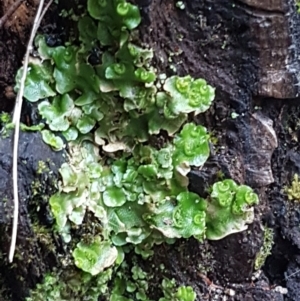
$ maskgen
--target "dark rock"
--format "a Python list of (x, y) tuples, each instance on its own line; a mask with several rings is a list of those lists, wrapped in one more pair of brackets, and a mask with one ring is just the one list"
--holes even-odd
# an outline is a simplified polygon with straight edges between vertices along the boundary
[[(18, 233), (16, 249), (13, 265), (7, 262), (7, 258), (9, 250), (11, 233), (13, 202), (12, 169), (12, 138), (0, 139), (0, 200), (1, 198), (0, 207), (0, 249), (3, 260), (0, 264), (0, 275), (12, 292), (13, 300), (18, 300), (23, 301), (29, 290), (32, 287), (40, 280), (56, 261), (56, 254), (45, 247), (44, 243), (47, 245), (55, 244), (53, 237), (49, 234), (48, 241), (43, 243), (39, 239), (39, 233), (35, 231), (34, 223), (39, 222), (40, 226), (49, 226), (49, 221), (44, 217), (49, 214), (48, 202), (49, 198), (56, 190), (56, 185), (58, 177), (58, 169), (64, 161), (63, 152), (53, 152), (50, 147), (43, 142), (40, 133), (25, 132), (21, 132), (19, 145), (18, 178), (19, 201), (20, 203)], [(35, 211), (31, 213), (30, 208), (34, 204)]]
[(245, 282), (249, 282), (251, 278), (251, 274), (253, 270), (253, 263), (262, 243), (262, 232), (259, 223), (254, 222), (247, 230), (241, 233), (230, 235), (219, 241), (211, 241), (210, 243), (213, 249), (213, 253), (215, 261), (215, 270), (217, 273), (215, 277), (224, 284), (228, 282), (238, 283)]

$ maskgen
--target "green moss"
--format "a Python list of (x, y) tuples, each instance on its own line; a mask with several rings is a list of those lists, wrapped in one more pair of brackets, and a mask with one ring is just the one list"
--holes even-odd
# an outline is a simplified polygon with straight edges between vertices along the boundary
[(266, 227), (264, 229), (263, 235), (264, 233), (263, 240), (263, 244), (260, 250), (256, 256), (254, 268), (256, 269), (254, 270), (259, 270), (264, 264), (268, 256), (271, 255), (272, 245), (273, 247), (274, 241), (274, 233), (273, 229)]
[(296, 0), (296, 4), (297, 12), (300, 13), (300, 1), (298, 1)]
[(165, 297), (160, 298), (159, 301), (194, 301), (196, 298), (196, 294), (191, 286), (181, 286), (176, 289), (176, 283), (174, 279), (169, 279), (165, 278), (162, 282), (162, 289), (164, 296)]
[(294, 175), (291, 186), (289, 187), (285, 187), (285, 191), (287, 194), (289, 200), (291, 200), (300, 201), (300, 183), (298, 174), (294, 174)]
[(11, 132), (11, 131), (14, 127), (14, 124), (12, 122), (10, 114), (9, 114), (5, 112), (1, 112), (0, 115), (0, 133), (2, 138), (4, 138), (8, 137)]
[(72, 300), (77, 301), (81, 301), (88, 297), (92, 301), (98, 301), (100, 297), (104, 297), (108, 292), (107, 282), (111, 279), (112, 271), (109, 269), (99, 275), (94, 277), (89, 274), (73, 268), (69, 268), (63, 271), (47, 274), (44, 278), (43, 283), (37, 285), (36, 289), (31, 291), (30, 296), (25, 301), (67, 301)]
[(32, 228), (34, 233), (36, 242), (43, 248), (44, 254), (45, 255), (52, 254), (56, 254), (56, 249), (55, 240), (53, 236), (53, 230), (51, 227), (47, 228), (48, 227), (40, 225), (37, 221), (32, 224)]
[(50, 170), (46, 163), (47, 162), (42, 161), (38, 161), (37, 174), (42, 174), (46, 172), (49, 172)]
[(10, 301), (12, 300), (12, 296), (8, 289), (7, 288), (5, 282), (2, 281), (1, 274), (0, 277), (0, 291), (1, 301)]
[(7, 124), (11, 122), (11, 118), (10, 114), (9, 114), (6, 112), (2, 112), (0, 115), (0, 119), (1, 125), (3, 125)]
[(0, 251), (0, 287), (0, 291), (1, 301), (11, 301), (12, 299), (11, 293), (9, 289), (8, 290), (7, 285), (4, 279), (5, 279), (5, 274), (3, 273), (4, 269), (5, 271), (4, 266), (7, 262), (7, 256), (2, 253), (2, 251)]

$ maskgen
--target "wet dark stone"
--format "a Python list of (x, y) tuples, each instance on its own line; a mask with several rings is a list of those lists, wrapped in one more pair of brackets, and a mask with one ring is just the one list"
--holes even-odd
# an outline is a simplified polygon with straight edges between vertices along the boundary
[[(3, 260), (0, 264), (0, 277), (5, 281), (7, 286), (11, 291), (14, 300), (18, 300), (23, 301), (30, 288), (34, 287), (37, 282), (41, 280), (44, 275), (56, 261), (56, 255), (45, 250), (36, 237), (34, 232), (32, 223), (37, 221), (43, 226), (52, 226), (52, 222), (49, 218), (49, 207), (43, 205), (56, 190), (56, 185), (58, 177), (58, 169), (65, 160), (63, 156), (64, 151), (56, 152), (52, 151), (50, 147), (43, 142), (40, 133), (26, 132), (20, 132), (18, 170), (19, 203), (19, 220), (16, 253), (13, 266), (7, 262), (7, 256), (9, 249), (11, 232), (13, 204), (12, 169), (12, 138), (0, 138), (0, 198), (2, 201), (0, 203), (0, 249), (2, 252)], [(34, 204), (35, 211), (39, 203), (40, 208), (39, 212), (30, 212), (30, 207)], [(38, 187), (36, 196), (33, 193), (33, 187)], [(41, 163), (45, 163), (45, 169), (41, 169)], [(31, 219), (30, 214), (35, 217), (35, 221)]]

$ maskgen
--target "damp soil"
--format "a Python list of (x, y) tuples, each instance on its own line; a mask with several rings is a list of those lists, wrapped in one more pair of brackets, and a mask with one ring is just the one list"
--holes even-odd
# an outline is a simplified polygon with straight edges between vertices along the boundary
[[(201, 243), (193, 239), (178, 242), (174, 245), (157, 246), (150, 264), (141, 260), (140, 264), (149, 272), (156, 266), (165, 265), (165, 272), (156, 275), (151, 290), (152, 300), (158, 300), (157, 285), (163, 276), (174, 277), (178, 283), (192, 286), (197, 293), (198, 300), (299, 301), (300, 283), (300, 202), (288, 200), (284, 188), (290, 184), (294, 174), (300, 174), (300, 154), (299, 149), (300, 129), (300, 105), (298, 75), (300, 71), (297, 58), (300, 40), (300, 20), (293, 1), (266, 1), (246, 0), (227, 1), (217, 0), (201, 0), (185, 1), (185, 10), (177, 9), (174, 0), (134, 0), (141, 9), (143, 18), (139, 31), (138, 43), (155, 49), (154, 63), (159, 73), (187, 75), (204, 78), (216, 88), (216, 98), (213, 106), (207, 113), (194, 120), (205, 125), (214, 137), (209, 160), (200, 170), (193, 169), (189, 175), (191, 190), (205, 197), (208, 187), (222, 175), (253, 187), (260, 196), (260, 203), (255, 210), (255, 220), (245, 232), (231, 235), (219, 241), (205, 241)], [(17, 259), (12, 267), (6, 260), (10, 242), (12, 185), (11, 180), (12, 140), (10, 136), (0, 139), (0, 238), (0, 300), (23, 301), (29, 290), (42, 280), (44, 273), (52, 270), (58, 265), (57, 254), (63, 253), (60, 239), (49, 232), (53, 223), (47, 203), (47, 197), (53, 193), (59, 167), (65, 159), (63, 152), (54, 153), (42, 142), (38, 133), (23, 133), (20, 138), (19, 178), (21, 201)], [(13, 87), (16, 72), (21, 65), (34, 16), (37, 0), (24, 2), (0, 29), (0, 111), (12, 112), (15, 98)], [(67, 39), (66, 33), (73, 28), (74, 24), (59, 18), (57, 13), (61, 8), (54, 5), (47, 14), (39, 31), (47, 35), (49, 43), (56, 47)], [(274, 230), (274, 242), (271, 253), (259, 271), (254, 271), (254, 262), (263, 242), (263, 226)], [(21, 120), (29, 124), (37, 119), (35, 108), (25, 103)], [(4, 15), (12, 4), (13, 0), (3, 0), (0, 4), (0, 16)], [(37, 222), (45, 231), (43, 236), (35, 232)], [(45, 162), (48, 173), (40, 172), (40, 162)], [(37, 205), (40, 209), (39, 214), (33, 213)], [(10, 299), (4, 299), (7, 294)]]

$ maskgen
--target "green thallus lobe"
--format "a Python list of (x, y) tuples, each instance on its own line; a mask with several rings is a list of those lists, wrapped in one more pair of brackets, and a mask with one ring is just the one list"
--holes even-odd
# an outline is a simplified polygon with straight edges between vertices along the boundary
[[(244, 230), (253, 220), (253, 205), (258, 203), (258, 197), (249, 186), (238, 185), (232, 180), (225, 180), (214, 184), (209, 198), (205, 200), (187, 190), (188, 182), (187, 174), (192, 166), (201, 167), (209, 157), (209, 136), (205, 127), (187, 122), (188, 114), (197, 115), (208, 110), (214, 98), (215, 90), (203, 79), (195, 79), (190, 76), (180, 77), (175, 75), (158, 81), (154, 69), (150, 63), (154, 52), (136, 45), (130, 34), (142, 21), (137, 7), (125, 1), (119, 0), (104, 1), (88, 0), (88, 15), (81, 18), (78, 23), (80, 46), (71, 45), (52, 48), (47, 46), (43, 37), (36, 37), (36, 44), (42, 60), (33, 60), (26, 80), (25, 97), (33, 102), (43, 99), (37, 106), (49, 129), (42, 131), (43, 140), (58, 151), (65, 146), (60, 134), (69, 142), (70, 160), (60, 168), (62, 180), (58, 192), (50, 198), (50, 205), (59, 231), (66, 242), (70, 241), (72, 227), (81, 225), (87, 211), (93, 213), (102, 227), (101, 239), (97, 236), (91, 244), (79, 242), (73, 252), (75, 263), (79, 268), (95, 276), (123, 256), (122, 246), (133, 245), (137, 253), (148, 256), (153, 245), (164, 241), (171, 242), (180, 237), (187, 238), (193, 236), (200, 240), (204, 238), (219, 239), (232, 233)], [(159, 150), (146, 143), (152, 134), (159, 134), (162, 130), (168, 133), (164, 146)], [(93, 67), (86, 61), (92, 49), (100, 45), (101, 60)], [(176, 291), (177, 300), (195, 300), (194, 292), (187, 288)], [(21, 75), (21, 70), (17, 76), (17, 82)]]

